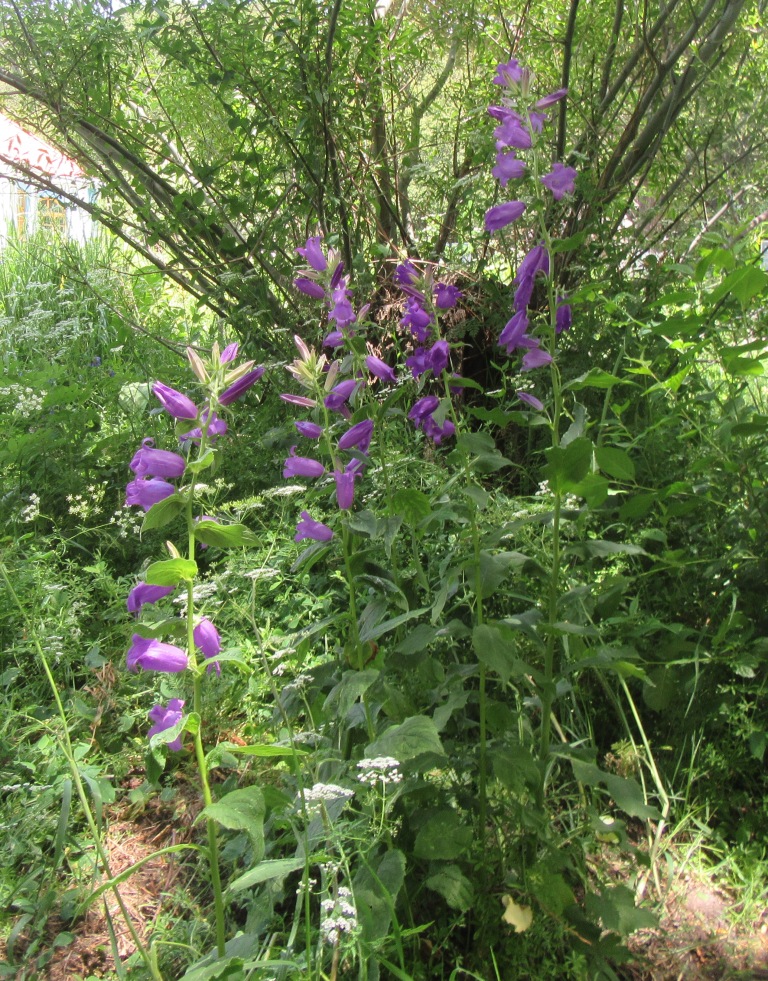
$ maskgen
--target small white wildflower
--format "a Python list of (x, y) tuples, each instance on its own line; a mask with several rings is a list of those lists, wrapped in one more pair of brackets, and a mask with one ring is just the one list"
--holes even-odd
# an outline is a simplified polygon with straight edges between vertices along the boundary
[(351, 891), (343, 887), (339, 887), (336, 899), (327, 899), (322, 901), (321, 907), (325, 915), (320, 926), (325, 942), (332, 946), (337, 946), (343, 934), (351, 935), (358, 927), (355, 907), (351, 901), (352, 897)]
[(334, 784), (315, 783), (312, 788), (304, 791), (304, 800), (305, 804), (309, 809), (309, 806), (341, 799), (347, 800), (354, 796), (354, 791), (342, 787)]
[(389, 783), (395, 784), (402, 782), (402, 775), (399, 771), (400, 762), (396, 759), (391, 757), (364, 758), (356, 764), (361, 772), (357, 774), (360, 782), (374, 787), (379, 781), (385, 786)]

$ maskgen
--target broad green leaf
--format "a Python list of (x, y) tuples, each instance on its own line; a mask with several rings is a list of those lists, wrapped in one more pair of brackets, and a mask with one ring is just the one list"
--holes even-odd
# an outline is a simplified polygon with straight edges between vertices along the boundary
[(649, 910), (637, 908), (633, 891), (623, 884), (612, 886), (604, 886), (598, 894), (588, 893), (585, 902), (586, 913), (592, 918), (600, 921), (603, 929), (612, 931), (623, 937), (627, 937), (639, 929), (652, 929), (658, 925), (658, 918)]
[(479, 661), (498, 674), (505, 683), (513, 677), (521, 677), (529, 671), (528, 666), (518, 656), (519, 643), (515, 630), (505, 624), (480, 624), (473, 629), (472, 644)]
[(203, 809), (198, 818), (212, 819), (227, 829), (246, 832), (251, 840), (255, 861), (260, 860), (264, 852), (264, 836), (263, 825), (265, 809), (264, 799), (260, 789), (256, 785), (248, 787), (236, 789)]
[(412, 610), (374, 625), (372, 624), (360, 628), (359, 638), (362, 643), (373, 641), (395, 629), (410, 620), (418, 617), (424, 614), (428, 608), (422, 608), (420, 609)]
[(239, 877), (229, 884), (228, 889), (230, 893), (237, 892), (276, 878), (282, 878), (304, 867), (305, 861), (303, 857), (294, 857), (294, 858), (263, 861), (253, 869)]
[(617, 384), (628, 383), (619, 377), (597, 368), (594, 368), (563, 386), (566, 389), (577, 391), (587, 388), (608, 389)]
[(467, 562), (465, 568), (468, 584), (475, 593), (479, 592), (481, 598), (486, 599), (493, 595), (503, 580), (511, 569), (521, 569), (529, 559), (521, 552), (511, 551), (492, 553), (482, 549), (479, 558), (479, 578), (474, 574), (477, 568), (474, 559)]
[(566, 447), (551, 447), (547, 452), (548, 461), (543, 471), (549, 482), (552, 490), (571, 491), (587, 474), (591, 470), (594, 447), (591, 440), (585, 437), (579, 437), (574, 440)]
[(145, 572), (144, 580), (147, 584), (161, 586), (174, 586), (183, 581), (190, 582), (194, 580), (198, 570), (196, 562), (190, 559), (178, 558), (173, 558), (152, 563)]
[(416, 837), (413, 850), (415, 856), (426, 860), (455, 859), (465, 852), (470, 847), (473, 837), (472, 829), (462, 823), (460, 815), (452, 808), (443, 808), (432, 814), (420, 829)]
[(333, 688), (326, 698), (323, 708), (325, 712), (332, 712), (337, 719), (345, 719), (352, 706), (361, 699), (364, 694), (379, 677), (380, 671), (373, 669), (359, 671), (355, 670), (345, 671), (340, 682)]
[(474, 888), (472, 882), (464, 875), (459, 867), (455, 865), (447, 865), (428, 877), (425, 882), (428, 888), (442, 896), (451, 908), (464, 912), (468, 911), (474, 903)]
[(648, 555), (642, 547), (629, 543), (624, 543), (601, 540), (589, 540), (582, 542), (574, 543), (565, 550), (568, 554), (584, 556), (606, 557), (620, 554), (635, 555)]
[(645, 493), (635, 495), (624, 502), (619, 510), (619, 516), (621, 520), (625, 520), (633, 518), (644, 517), (651, 509), (657, 501), (658, 495), (654, 493)]
[(365, 509), (350, 515), (348, 521), (350, 530), (358, 534), (362, 534), (374, 539), (378, 533), (378, 520), (375, 514), (368, 509)]
[(659, 816), (658, 810), (645, 802), (641, 786), (636, 780), (622, 777), (602, 771), (594, 764), (571, 758), (574, 775), (577, 781), (585, 785), (595, 787), (604, 784), (608, 792), (620, 809), (630, 816), (645, 819), (656, 820)]
[(756, 358), (749, 358), (740, 356), (724, 357), (724, 367), (726, 372), (730, 374), (742, 377), (761, 376), (766, 372), (760, 359)]
[(530, 752), (521, 745), (509, 745), (492, 749), (489, 755), (494, 775), (505, 788), (519, 795), (536, 790), (542, 780), (542, 776), (534, 759)]
[(179, 494), (174, 494), (153, 505), (147, 512), (143, 520), (141, 528), (142, 535), (145, 531), (162, 527), (170, 523), (186, 506), (186, 498)]
[(620, 480), (633, 480), (635, 476), (635, 467), (633, 462), (625, 451), (615, 447), (601, 446), (596, 448), (595, 455), (599, 468), (610, 476)]
[(258, 536), (244, 525), (236, 524), (225, 525), (209, 520), (204, 520), (197, 523), (194, 528), (195, 538), (202, 543), (221, 548), (252, 546), (258, 544), (259, 540)]
[(281, 746), (273, 744), (255, 744), (243, 746), (238, 745), (227, 742), (217, 744), (229, 752), (236, 754), (266, 758), (270, 758), (294, 756), (303, 754), (307, 752), (298, 747), (285, 746)]
[(610, 490), (610, 483), (606, 478), (597, 473), (588, 473), (585, 478), (573, 486), (572, 493), (583, 498), (590, 508), (595, 509), (601, 506), (607, 498)]
[(406, 863), (404, 854), (395, 848), (385, 853), (376, 867), (373, 862), (359, 870), (353, 881), (353, 891), (363, 935), (366, 941), (372, 941), (386, 937), (389, 931), (396, 900), (404, 880)]
[(445, 755), (434, 721), (424, 716), (414, 716), (405, 720), (402, 724), (389, 728), (377, 739), (366, 747), (365, 755), (370, 758), (378, 756), (390, 756), (402, 762), (427, 753), (439, 755)]

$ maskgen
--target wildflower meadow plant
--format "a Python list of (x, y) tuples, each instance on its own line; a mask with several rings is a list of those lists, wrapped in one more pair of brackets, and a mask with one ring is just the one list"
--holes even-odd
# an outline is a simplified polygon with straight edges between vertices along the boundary
[[(191, 347), (187, 353), (192, 370), (203, 391), (202, 404), (159, 381), (152, 389), (164, 410), (176, 421), (178, 450), (156, 449), (153, 439), (145, 439), (129, 463), (135, 477), (126, 487), (126, 505), (140, 507), (145, 513), (143, 529), (162, 527), (181, 514), (186, 520), (186, 536), (180, 548), (168, 541), (169, 558), (152, 563), (128, 594), (126, 606), (137, 622), (125, 660), (128, 671), (181, 675), (180, 686), (191, 689), (191, 700), (176, 697), (150, 708), (148, 736), (154, 748), (164, 745), (170, 751), (183, 752), (185, 734), (191, 736), (204, 802), (208, 845), (207, 850), (214, 900), (218, 956), (224, 955), (225, 935), (224, 904), (218, 857), (217, 822), (237, 828), (239, 816), (247, 805), (253, 815), (261, 806), (261, 794), (257, 787), (234, 790), (214, 803), (209, 780), (209, 759), (203, 742), (202, 685), (213, 684), (222, 671), (221, 662), (236, 659), (222, 649), (222, 641), (216, 626), (208, 617), (196, 615), (197, 554), (211, 543), (223, 548), (241, 546), (252, 541), (252, 536), (242, 524), (224, 524), (206, 513), (198, 495), (199, 474), (214, 466), (227, 425), (223, 414), (259, 380), (264, 369), (251, 362), (236, 364), (238, 344), (229, 344), (222, 352), (216, 344), (207, 362)], [(141, 619), (145, 607), (160, 604), (177, 591), (185, 601), (182, 615), (162, 621), (162, 626), (176, 638), (180, 632), (186, 639), (182, 646), (159, 639), (156, 627), (143, 627)]]

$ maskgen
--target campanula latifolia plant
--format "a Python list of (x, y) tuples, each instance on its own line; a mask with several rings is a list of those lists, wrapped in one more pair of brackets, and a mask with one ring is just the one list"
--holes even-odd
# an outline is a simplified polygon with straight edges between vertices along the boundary
[[(225, 415), (232, 404), (248, 392), (265, 370), (251, 361), (237, 364), (238, 343), (231, 343), (221, 351), (215, 343), (210, 358), (205, 361), (193, 348), (187, 348), (189, 362), (202, 392), (200, 405), (189, 396), (157, 381), (152, 390), (164, 410), (175, 420), (179, 451), (156, 448), (152, 439), (145, 439), (129, 464), (135, 476), (126, 487), (126, 504), (145, 510), (144, 528), (162, 527), (180, 515), (185, 521), (185, 536), (178, 546), (168, 541), (169, 558), (152, 563), (127, 596), (127, 608), (138, 620), (126, 658), (128, 672), (148, 671), (178, 675), (188, 697), (176, 697), (150, 708), (148, 736), (154, 746), (162, 744), (175, 753), (184, 750), (184, 734), (191, 736), (205, 808), (208, 860), (214, 899), (217, 950), (220, 956), (224, 954), (225, 934), (224, 905), (218, 851), (216, 821), (230, 828), (240, 827), (246, 800), (252, 816), (262, 808), (257, 787), (233, 791), (214, 804), (209, 778), (210, 758), (206, 753), (202, 712), (203, 685), (213, 683), (221, 673), (221, 661), (231, 655), (222, 654), (222, 642), (214, 622), (196, 611), (195, 584), (198, 574), (197, 558), (201, 549), (213, 544), (226, 548), (250, 543), (248, 530), (237, 524), (224, 525), (206, 513), (200, 495), (201, 474), (215, 465), (222, 437), (228, 430)], [(144, 606), (157, 604), (178, 591), (184, 597), (183, 618), (171, 617), (143, 630), (140, 619)], [(160, 639), (165, 634), (184, 638), (180, 645)]]

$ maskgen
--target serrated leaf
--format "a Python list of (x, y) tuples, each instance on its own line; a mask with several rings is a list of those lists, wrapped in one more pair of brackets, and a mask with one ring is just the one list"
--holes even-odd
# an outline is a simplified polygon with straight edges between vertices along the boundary
[(586, 388), (607, 389), (612, 387), (617, 384), (624, 383), (622, 379), (601, 369), (594, 368), (563, 386), (566, 389), (570, 389), (576, 391)]
[(202, 810), (198, 819), (202, 818), (214, 820), (223, 827), (229, 830), (246, 832), (251, 840), (255, 860), (259, 862), (264, 852), (264, 839), (263, 824), (265, 809), (264, 799), (260, 789), (254, 786), (233, 790), (216, 802), (209, 805)]
[(601, 770), (594, 764), (572, 758), (571, 762), (576, 780), (583, 784), (594, 787), (604, 784), (608, 792), (620, 809), (630, 816), (645, 819), (655, 820), (659, 817), (658, 809), (645, 803), (642, 789), (639, 783), (633, 779), (621, 777)]
[(177, 515), (183, 511), (186, 505), (186, 500), (182, 495), (174, 494), (155, 504), (145, 513), (141, 528), (142, 534), (146, 531), (162, 527), (170, 523)]
[(370, 758), (381, 756), (390, 756), (402, 762), (424, 754), (445, 755), (434, 721), (426, 716), (414, 716), (407, 719), (401, 724), (390, 728), (365, 748), (365, 755)]
[(633, 480), (635, 476), (635, 466), (628, 454), (623, 450), (616, 447), (601, 446), (596, 448), (595, 455), (599, 468), (610, 476), (620, 480)]
[(282, 878), (304, 867), (305, 861), (303, 857), (292, 857), (294, 858), (263, 861), (257, 867), (242, 875), (229, 884), (228, 892), (237, 892), (276, 878)]
[(448, 865), (428, 877), (425, 883), (427, 887), (442, 896), (451, 908), (464, 912), (468, 911), (474, 903), (474, 889), (471, 881), (466, 878), (458, 866)]
[(194, 580), (198, 570), (196, 562), (190, 559), (178, 558), (173, 558), (152, 563), (145, 572), (144, 580), (148, 585), (165, 586), (174, 586), (181, 582), (190, 582)]
[(575, 439), (565, 448), (558, 446), (550, 448), (547, 452), (548, 461), (543, 471), (549, 482), (552, 490), (571, 491), (579, 482), (585, 478), (591, 467), (594, 447), (590, 439), (583, 436)]
[(243, 524), (234, 524), (224, 525), (208, 520), (204, 520), (195, 524), (194, 533), (195, 538), (202, 543), (221, 548), (252, 546), (258, 544), (259, 540), (258, 536)]
[(432, 814), (420, 829), (415, 840), (413, 850), (415, 856), (426, 860), (453, 859), (458, 857), (468, 849), (473, 839), (473, 833), (471, 828), (462, 824), (460, 815), (452, 808), (443, 808)]

